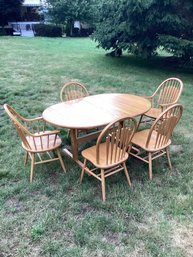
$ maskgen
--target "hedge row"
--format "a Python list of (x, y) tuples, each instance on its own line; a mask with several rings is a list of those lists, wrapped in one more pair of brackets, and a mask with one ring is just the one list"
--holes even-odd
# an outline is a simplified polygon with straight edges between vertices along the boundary
[(61, 37), (62, 35), (62, 28), (59, 26), (48, 24), (35, 24), (34, 26), (35, 36), (52, 37)]
[(0, 36), (11, 35), (13, 35), (13, 29), (11, 28), (0, 28)]
[[(62, 27), (60, 26), (55, 25), (51, 24), (34, 24), (33, 27), (34, 32), (35, 36), (50, 37), (61, 37), (62, 35)], [(83, 29), (80, 30), (80, 32), (77, 28), (73, 28), (72, 31), (68, 28), (67, 27), (65, 33), (66, 31), (67, 36), (88, 36), (93, 33), (93, 28)], [(13, 35), (13, 29), (11, 28), (0, 28), (0, 36), (7, 35)]]

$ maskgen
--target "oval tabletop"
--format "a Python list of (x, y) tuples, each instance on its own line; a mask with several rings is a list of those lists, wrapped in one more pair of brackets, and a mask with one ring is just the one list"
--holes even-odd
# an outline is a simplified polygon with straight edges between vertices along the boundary
[(148, 111), (151, 107), (150, 101), (142, 97), (134, 95), (126, 94), (114, 94), (103, 94), (90, 96), (79, 99), (59, 103), (49, 107), (43, 112), (43, 119), (49, 123), (56, 126), (67, 128), (86, 129), (98, 127), (105, 125), (109, 123), (118, 118), (128, 116), (135, 117), (139, 115), (143, 114)]

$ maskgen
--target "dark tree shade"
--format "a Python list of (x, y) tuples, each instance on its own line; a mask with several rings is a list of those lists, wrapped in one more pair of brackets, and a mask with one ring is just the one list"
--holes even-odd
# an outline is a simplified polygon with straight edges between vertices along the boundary
[[(185, 56), (192, 55), (192, 51), (187, 50), (193, 48), (192, 44), (193, 36), (193, 0), (187, 0), (182, 1), (176, 0), (116, 0), (118, 1), (109, 0), (104, 2), (99, 12), (99, 22), (93, 37), (99, 44), (99, 45), (105, 49), (116, 48), (116, 42), (119, 42), (119, 47), (137, 55), (148, 57), (156, 53), (157, 48), (161, 46), (177, 56)], [(181, 49), (180, 45), (185, 48)]]
[(0, 25), (2, 26), (6, 25), (8, 21), (13, 21), (17, 20), (17, 19), (20, 14), (20, 9), (23, 2), (23, 0), (0, 0)]

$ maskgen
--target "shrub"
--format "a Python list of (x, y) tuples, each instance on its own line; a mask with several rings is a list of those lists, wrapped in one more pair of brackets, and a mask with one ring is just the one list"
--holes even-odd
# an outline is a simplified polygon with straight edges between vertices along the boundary
[(61, 37), (62, 35), (62, 28), (59, 26), (54, 25), (50, 24), (35, 24), (34, 27), (35, 34), (36, 36), (53, 37)]
[(0, 36), (2, 36), (6, 35), (6, 32), (4, 28), (0, 28)]
[(0, 31), (0, 36), (11, 35), (13, 35), (13, 29), (11, 28), (6, 27), (2, 28), (1, 26)]
[(6, 35), (13, 35), (14, 30), (12, 29), (14, 28), (5, 28)]

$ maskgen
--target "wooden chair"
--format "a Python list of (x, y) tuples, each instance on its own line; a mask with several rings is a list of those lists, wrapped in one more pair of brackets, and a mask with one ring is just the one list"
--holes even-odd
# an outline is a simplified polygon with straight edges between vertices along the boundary
[(70, 82), (65, 83), (62, 89), (61, 88), (60, 97), (61, 101), (67, 101), (74, 100), (88, 96), (89, 94), (85, 86), (82, 84), (78, 82), (74, 81), (70, 81)]
[(141, 116), (138, 125), (139, 126), (144, 116), (145, 116), (151, 119), (147, 120), (150, 121), (154, 120), (166, 109), (170, 106), (178, 102), (179, 99), (182, 92), (183, 87), (183, 83), (180, 79), (176, 78), (168, 78), (160, 84), (156, 90), (152, 95), (153, 96), (146, 96), (145, 98), (149, 99), (151, 102), (152, 107), (151, 108), (148, 112)]
[(172, 133), (181, 116), (183, 111), (183, 107), (178, 104), (169, 107), (159, 115), (152, 125), (150, 129), (146, 129), (138, 132), (133, 136), (132, 142), (133, 146), (130, 154), (139, 159), (149, 164), (149, 175), (150, 181), (152, 178), (152, 161), (157, 158), (165, 154), (166, 154), (170, 169), (172, 169), (169, 153), (169, 149), (168, 148), (171, 143), (171, 139)]
[[(62, 102), (67, 101), (71, 101), (75, 100), (88, 96), (89, 94), (86, 88), (82, 83), (75, 81), (70, 81), (66, 83), (65, 83), (61, 90), (60, 94), (60, 98)], [(82, 130), (79, 130), (75, 132), (77, 137), (79, 132), (79, 135), (82, 131)], [(68, 131), (68, 137), (69, 135), (69, 129)]]
[[(28, 159), (28, 155), (31, 159), (31, 163), (30, 182), (32, 182), (34, 170), (34, 165), (59, 160), (63, 170), (66, 171), (60, 152), (59, 148), (62, 143), (61, 139), (58, 134), (59, 134), (59, 130), (49, 131), (45, 131), (46, 124), (44, 120), (40, 117), (33, 119), (25, 119), (20, 115), (9, 105), (5, 104), (4, 107), (5, 110), (9, 116), (17, 131), (22, 141), (22, 146), (26, 153), (25, 155), (24, 164), (25, 166)], [(52, 155), (53, 150), (57, 156)], [(36, 157), (38, 157), (39, 161), (36, 161)], [(47, 158), (45, 160), (45, 153)]]
[[(82, 151), (82, 155), (84, 158), (84, 164), (81, 175), (80, 179), (81, 183), (86, 170), (88, 174), (93, 176), (101, 182), (102, 186), (102, 200), (104, 201), (106, 200), (105, 185), (105, 179), (110, 176), (118, 172), (123, 170), (126, 176), (129, 186), (131, 186), (131, 182), (128, 173), (127, 168), (125, 163), (128, 158), (131, 145), (130, 143), (136, 129), (136, 122), (134, 118), (125, 118), (119, 119), (111, 123), (104, 128), (100, 134), (97, 141), (96, 145), (86, 149)], [(90, 169), (86, 166), (87, 160), (91, 162), (94, 166), (94, 168)], [(99, 172), (96, 171), (99, 170)]]

